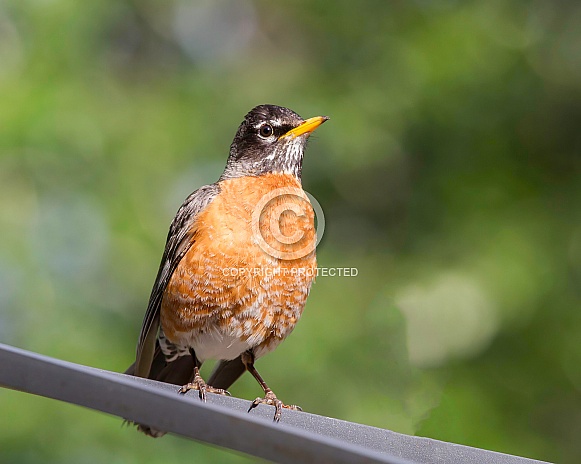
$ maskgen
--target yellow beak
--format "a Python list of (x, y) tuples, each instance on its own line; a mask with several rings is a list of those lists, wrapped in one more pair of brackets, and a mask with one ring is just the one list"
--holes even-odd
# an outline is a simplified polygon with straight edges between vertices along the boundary
[(316, 116), (308, 119), (298, 126), (284, 134), (279, 138), (290, 137), (295, 138), (305, 134), (309, 134), (322, 124), (330, 118), (323, 116)]

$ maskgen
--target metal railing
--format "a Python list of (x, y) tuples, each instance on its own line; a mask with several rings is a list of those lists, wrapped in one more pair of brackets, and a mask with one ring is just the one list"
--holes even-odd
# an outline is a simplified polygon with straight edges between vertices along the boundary
[(302, 462), (333, 463), (378, 463), (401, 464), (421, 463), (462, 464), (494, 463), (499, 464), (530, 464), (538, 461), (431, 439), (405, 435), (382, 429), (302, 412), (285, 411), (279, 424), (273, 423), (271, 407), (261, 405), (250, 414), (246, 412), (249, 402), (240, 399), (209, 394), (207, 403), (200, 402), (195, 392), (183, 396), (176, 394), (175, 386), (67, 362), (0, 344), (0, 386), (59, 400), (101, 411), (199, 441), (239, 451), (275, 462), (288, 463)]

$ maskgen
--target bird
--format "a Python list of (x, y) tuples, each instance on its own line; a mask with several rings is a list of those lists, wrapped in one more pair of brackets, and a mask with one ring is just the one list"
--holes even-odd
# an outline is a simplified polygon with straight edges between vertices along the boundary
[[(126, 370), (126, 374), (179, 385), (179, 394), (197, 389), (200, 400), (206, 401), (206, 393), (229, 395), (227, 390), (246, 370), (256, 379), (265, 394), (250, 403), (249, 412), (260, 404), (274, 406), (274, 421), (279, 422), (283, 409), (301, 410), (299, 406), (283, 404), (255, 368), (255, 361), (273, 350), (292, 332), (302, 313), (316, 274), (316, 233), (313, 209), (302, 187), (302, 171), (304, 151), (311, 133), (330, 118), (321, 116), (304, 119), (288, 108), (269, 104), (257, 106), (247, 113), (234, 136), (223, 173), (215, 183), (203, 186), (188, 196), (177, 212), (170, 226), (164, 251), (143, 321), (137, 345), (135, 362)], [(200, 376), (200, 369), (205, 360), (218, 360), (207, 382)], [(136, 424), (139, 430), (155, 438), (166, 433), (145, 424)]]

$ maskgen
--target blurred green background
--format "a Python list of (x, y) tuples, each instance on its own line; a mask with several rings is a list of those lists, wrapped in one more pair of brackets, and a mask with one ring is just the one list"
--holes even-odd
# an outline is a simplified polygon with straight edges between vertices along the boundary
[[(578, 2), (509, 0), (356, 2), (311, 0), (280, 3), (257, 1), (6, 0), (0, 2), (0, 341), (66, 360), (121, 372), (133, 361), (136, 341), (171, 219), (184, 198), (201, 185), (215, 181), (222, 170), (235, 129), (249, 109), (262, 102), (288, 106), (304, 117), (323, 114), (333, 118), (311, 140), (304, 165), (303, 186), (321, 202), (328, 225), (317, 255), (321, 267), (357, 267), (358, 277), (318, 277), (299, 327), (278, 350), (257, 362), (260, 371), (284, 402), (300, 404), (307, 411), (413, 434), (545, 460), (581, 462), (581, 6)], [(0, 389), (0, 463), (84, 463), (251, 462), (246, 457), (170, 436), (155, 441), (121, 425), (119, 418), (20, 393)], [(255, 381), (247, 375), (230, 390), (237, 396), (252, 399), (261, 392)]]

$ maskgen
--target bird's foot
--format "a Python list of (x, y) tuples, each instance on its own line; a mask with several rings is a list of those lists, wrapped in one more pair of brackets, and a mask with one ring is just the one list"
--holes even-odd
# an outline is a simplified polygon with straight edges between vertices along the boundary
[(275, 407), (275, 412), (273, 420), (275, 422), (279, 422), (282, 412), (282, 408), (298, 411), (302, 411), (301, 407), (294, 405), (286, 405), (280, 400), (276, 396), (272, 390), (267, 390), (263, 399), (259, 397), (255, 399), (249, 407), (248, 412), (255, 408), (260, 404), (265, 404), (270, 405)]
[(207, 384), (198, 373), (196, 373), (193, 380), (189, 383), (181, 387), (178, 392), (181, 394), (184, 394), (193, 389), (199, 391), (199, 396), (202, 401), (206, 401), (206, 393), (213, 393), (215, 394), (231, 396), (227, 390), (215, 388)]

